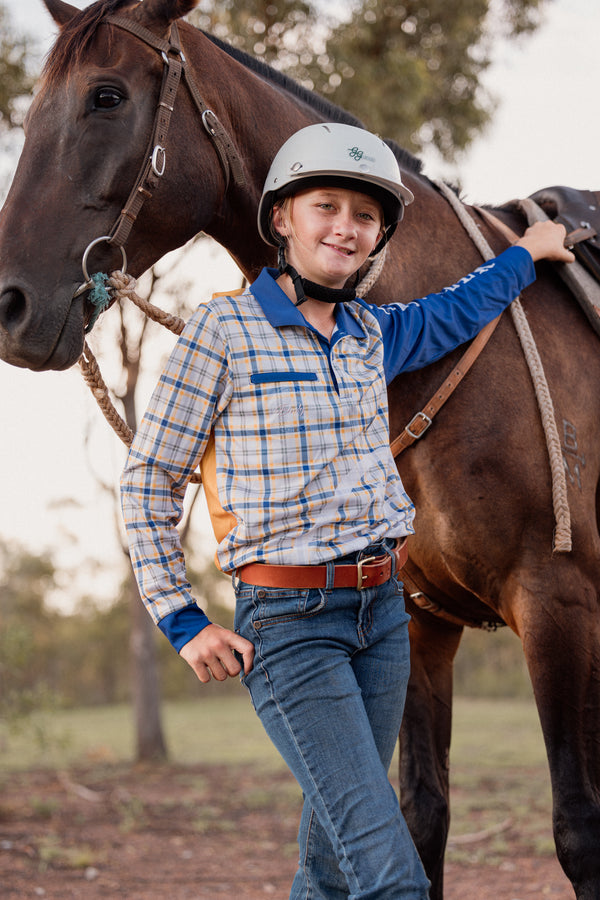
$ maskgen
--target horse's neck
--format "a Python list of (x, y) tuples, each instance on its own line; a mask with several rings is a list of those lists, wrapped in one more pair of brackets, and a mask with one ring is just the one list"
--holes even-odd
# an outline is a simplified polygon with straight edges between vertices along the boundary
[(380, 279), (368, 298), (378, 302), (402, 301), (407, 302), (433, 292), (440, 291), (471, 271), (482, 262), (482, 257), (448, 203), (427, 179), (421, 176), (405, 176), (407, 181), (415, 196), (415, 201), (407, 210), (390, 245), (388, 259)]

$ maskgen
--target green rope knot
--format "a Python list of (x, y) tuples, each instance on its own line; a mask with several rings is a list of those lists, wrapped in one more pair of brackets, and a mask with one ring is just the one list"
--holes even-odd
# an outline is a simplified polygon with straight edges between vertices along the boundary
[(99, 317), (108, 307), (111, 301), (111, 297), (110, 292), (107, 286), (109, 279), (109, 275), (102, 273), (96, 273), (90, 277), (94, 285), (89, 294), (88, 299), (94, 308), (91, 318), (85, 330), (86, 334), (90, 333)]

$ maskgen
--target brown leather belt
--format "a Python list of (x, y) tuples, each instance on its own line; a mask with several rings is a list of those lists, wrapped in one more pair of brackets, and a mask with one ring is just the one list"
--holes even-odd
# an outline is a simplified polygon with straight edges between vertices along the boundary
[[(327, 587), (327, 565), (310, 566), (276, 565), (253, 563), (237, 569), (237, 576), (244, 582), (252, 585), (277, 588), (292, 588), (296, 589), (323, 588)], [(354, 564), (335, 564), (333, 588), (351, 588), (360, 590), (379, 585), (388, 580), (392, 573), (392, 558), (387, 554), (375, 557), (366, 557)], [(404, 537), (390, 551), (395, 559), (396, 572), (404, 566), (408, 556), (407, 541)]]

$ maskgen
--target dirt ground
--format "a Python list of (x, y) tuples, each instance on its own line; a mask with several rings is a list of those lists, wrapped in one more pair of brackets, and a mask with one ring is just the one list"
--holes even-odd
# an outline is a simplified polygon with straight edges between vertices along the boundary
[[(240, 900), (286, 900), (295, 867), (295, 837), (299, 805), (298, 791), (292, 779), (283, 772), (257, 782), (254, 772), (241, 773), (232, 784), (231, 770), (224, 767), (96, 768), (69, 773), (29, 772), (3, 778), (0, 797), (0, 897), (4, 900), (26, 900), (37, 897), (59, 900), (126, 897), (130, 900), (199, 900), (205, 898)], [(445, 900), (525, 900), (543, 898), (571, 900), (575, 895), (551, 852), (534, 858), (522, 833), (507, 820), (496, 829), (502, 832), (502, 853), (491, 852), (486, 861), (486, 845), (492, 840), (494, 829), (466, 832), (461, 841), (462, 861), (447, 861)]]

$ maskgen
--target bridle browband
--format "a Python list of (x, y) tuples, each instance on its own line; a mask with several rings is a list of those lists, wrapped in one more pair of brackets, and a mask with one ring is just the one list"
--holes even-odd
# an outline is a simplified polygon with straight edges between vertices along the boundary
[(225, 193), (232, 179), (236, 185), (243, 187), (246, 183), (241, 161), (233, 141), (213, 110), (208, 107), (202, 98), (182, 50), (176, 22), (171, 23), (169, 39), (162, 39), (140, 24), (122, 15), (110, 15), (103, 21), (129, 32), (160, 53), (164, 64), (162, 85), (149, 141), (141, 168), (127, 200), (109, 234), (94, 239), (87, 247), (82, 260), (82, 268), (85, 281), (75, 292), (74, 298), (95, 287), (95, 281), (88, 275), (87, 260), (92, 247), (103, 241), (121, 250), (123, 261), (122, 272), (126, 272), (127, 260), (124, 248), (126, 242), (145, 201), (150, 198), (158, 185), (166, 167), (166, 142), (177, 91), (182, 74), (191, 96), (201, 116), (203, 125), (212, 140), (225, 176)]

